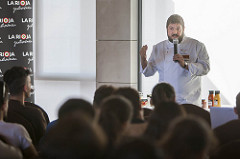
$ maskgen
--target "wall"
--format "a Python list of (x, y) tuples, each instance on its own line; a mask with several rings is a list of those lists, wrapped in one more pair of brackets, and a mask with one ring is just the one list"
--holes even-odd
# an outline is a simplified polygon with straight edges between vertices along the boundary
[(72, 97), (83, 98), (91, 102), (96, 88), (96, 0), (67, 0), (67, 4), (65, 0), (42, 0), (40, 1), (35, 1), (34, 6), (34, 52), (36, 52), (35, 67), (35, 103), (39, 105), (45, 109), (49, 115), (51, 121), (57, 118), (57, 111), (61, 104), (67, 99)]
[(129, 86), (137, 88), (137, 52), (138, 38), (137, 34), (138, 22), (138, 0), (67, 0), (67, 4), (65, 0), (42, 0), (36, 1), (35, 10), (35, 42), (34, 49), (36, 53), (36, 63), (35, 67), (36, 71), (35, 85), (36, 103), (44, 108), (50, 116), (50, 120), (56, 119), (58, 109), (65, 100), (72, 97), (83, 98), (92, 102), (96, 88), (104, 84), (110, 84), (116, 86)]
[(104, 84), (118, 86), (130, 86), (137, 89), (137, 67), (138, 33), (138, 0), (97, 0), (97, 20), (97, 52), (96, 50), (97, 58), (97, 87)]

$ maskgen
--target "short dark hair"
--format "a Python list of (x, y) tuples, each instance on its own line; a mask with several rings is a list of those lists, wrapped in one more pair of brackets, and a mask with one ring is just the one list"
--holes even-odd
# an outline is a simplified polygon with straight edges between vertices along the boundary
[(185, 27), (183, 18), (179, 15), (178, 14), (175, 14), (171, 15), (168, 19), (166, 24), (166, 28), (168, 28), (169, 24), (181, 24), (183, 28)]
[(132, 139), (127, 140), (129, 141), (124, 142), (117, 147), (115, 152), (114, 157), (116, 159), (163, 159), (163, 152), (158, 147), (154, 145), (154, 143), (145, 139), (141, 138), (134, 138)]
[(240, 116), (240, 92), (239, 92), (236, 97), (236, 106), (237, 112)]
[(100, 105), (104, 98), (105, 99), (107, 97), (108, 97), (113, 94), (113, 93), (116, 89), (116, 88), (110, 85), (103, 85), (101, 86), (97, 89), (96, 90), (94, 96), (93, 105), (95, 109), (97, 107), (98, 109)]
[(191, 159), (198, 158), (199, 154), (203, 153), (209, 153), (209, 151), (214, 149), (217, 145), (217, 140), (213, 133), (213, 132), (208, 124), (202, 119), (198, 117), (189, 115), (185, 117), (179, 117), (175, 119), (171, 123), (168, 130), (161, 141), (160, 140), (160, 144), (164, 151), (166, 156), (170, 158)]
[(0, 81), (0, 109), (7, 100), (8, 98), (8, 89), (4, 82), (2, 81)]
[(133, 118), (138, 118), (140, 114), (141, 107), (139, 94), (138, 91), (130, 87), (121, 87), (123, 88), (118, 88), (114, 93), (114, 94), (119, 95), (121, 95), (128, 99), (132, 104), (133, 108)]
[(82, 113), (86, 115), (92, 119), (94, 118), (95, 113), (93, 108), (91, 104), (88, 102), (82, 99), (73, 98), (68, 100), (60, 107), (60, 108), (58, 112), (58, 116), (59, 118), (63, 118), (65, 116), (69, 114), (77, 111), (81, 111)]
[(11, 95), (17, 95), (22, 92), (26, 83), (27, 76), (28, 76), (32, 73), (29, 70), (23, 67), (19, 66), (15, 66), (5, 72), (3, 78), (3, 79), (6, 83), (8, 85), (9, 91)]
[(113, 95), (104, 99), (100, 106), (101, 112), (100, 111), (99, 121), (98, 121), (100, 126), (102, 127), (106, 134), (109, 140), (109, 143), (110, 145), (114, 143), (119, 136), (120, 133), (123, 129), (123, 124), (131, 120), (132, 118), (132, 108), (131, 103), (129, 100), (122, 96), (118, 95)]
[(162, 82), (164, 83), (160, 83), (155, 86), (152, 91), (152, 103), (155, 107), (159, 106), (162, 102), (167, 101), (165, 102), (170, 101), (174, 102), (175, 100), (175, 91), (174, 89), (170, 84), (166, 83)]
[(88, 117), (84, 116), (68, 116), (59, 121), (44, 137), (44, 141), (40, 143), (39, 150), (41, 151), (40, 158), (51, 158), (64, 159), (68, 158), (73, 159), (96, 159), (101, 158), (105, 151), (107, 140), (106, 142), (106, 137), (104, 133), (101, 128), (97, 125), (92, 123), (92, 121)]
[(161, 107), (155, 107), (148, 121), (148, 125), (146, 129), (144, 134), (147, 139), (153, 141), (160, 140), (167, 130), (171, 122), (176, 118), (180, 116), (185, 116), (186, 114), (184, 110), (180, 105), (175, 102), (162, 102), (161, 105)]

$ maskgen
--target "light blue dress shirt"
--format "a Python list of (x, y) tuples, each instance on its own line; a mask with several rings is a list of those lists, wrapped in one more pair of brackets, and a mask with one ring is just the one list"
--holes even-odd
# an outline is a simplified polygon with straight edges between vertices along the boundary
[(154, 75), (157, 71), (159, 74), (159, 82), (166, 82), (170, 84), (174, 87), (176, 94), (176, 101), (180, 104), (192, 104), (196, 105), (201, 106), (201, 76), (205, 75), (209, 72), (210, 68), (209, 57), (206, 49), (204, 44), (194, 39), (185, 36), (180, 44), (178, 44), (178, 53), (184, 55), (189, 55), (189, 59), (184, 60), (188, 63), (188, 70), (181, 67), (178, 63), (173, 61), (174, 52), (174, 48), (172, 43), (168, 40), (163, 41), (159, 43), (154, 46), (146, 68), (143, 70), (141, 70), (146, 77)]

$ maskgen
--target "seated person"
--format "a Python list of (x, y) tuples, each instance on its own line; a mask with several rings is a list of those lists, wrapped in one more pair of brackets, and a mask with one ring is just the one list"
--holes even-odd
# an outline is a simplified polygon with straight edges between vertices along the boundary
[[(93, 120), (95, 113), (92, 105), (88, 102), (82, 99), (72, 98), (70, 99), (69, 99), (65, 102), (64, 103), (60, 108), (58, 112), (58, 118), (60, 119), (64, 117), (71, 113), (77, 113), (81, 112), (87, 115)], [(47, 132), (54, 126), (55, 126), (58, 120), (59, 119), (57, 119), (48, 124), (47, 128)]]
[(122, 96), (117, 95), (113, 95), (103, 100), (102, 104), (100, 105), (100, 109), (101, 109), (98, 123), (102, 128), (106, 134), (107, 137), (109, 142), (108, 147), (110, 151), (114, 148), (121, 139), (128, 126), (129, 125), (132, 118), (132, 108), (131, 103), (129, 100)]
[(206, 159), (214, 148), (216, 148), (217, 140), (214, 135), (209, 125), (201, 118), (194, 116), (192, 116), (188, 115), (190, 116), (176, 118), (171, 124), (159, 144), (162, 148), (167, 159)]
[(100, 105), (103, 100), (107, 97), (111, 96), (116, 89), (116, 88), (110, 85), (103, 85), (98, 88), (96, 90), (94, 94), (93, 105), (94, 108), (96, 113), (95, 118), (97, 122), (99, 117), (100, 111)]
[(13, 123), (17, 123), (23, 125), (29, 133), (34, 145), (37, 146), (39, 141), (44, 134), (45, 134), (46, 128), (47, 125), (49, 121), (48, 117), (44, 116), (44, 112), (37, 106), (33, 106), (34, 104), (28, 105), (30, 104), (25, 103), (25, 98), (30, 97), (31, 89), (31, 84), (30, 71), (22, 67), (19, 67), (15, 66), (5, 72), (3, 78), (9, 88), (10, 96), (8, 113), (7, 117), (5, 121)]
[(4, 137), (8, 143), (15, 147), (19, 148), (23, 153), (24, 158), (33, 158), (38, 156), (37, 152), (35, 148), (32, 143), (31, 139), (28, 133), (25, 128), (21, 125), (20, 124), (10, 123), (3, 121), (3, 118), (6, 117), (8, 109), (8, 92), (7, 88), (3, 82), (1, 80), (0, 82), (0, 126), (0, 135)]
[(59, 119), (55, 126), (51, 128), (45, 137), (45, 142), (40, 143), (40, 156), (42, 159), (46, 158), (47, 159), (103, 159), (103, 155), (105, 154), (106, 142), (106, 137), (102, 130), (98, 125), (93, 123), (87, 114), (83, 112), (76, 113), (72, 112), (67, 114), (62, 118)]
[(134, 138), (136, 139), (132, 139), (119, 145), (116, 150), (113, 157), (111, 158), (118, 159), (163, 159), (163, 154), (161, 150), (157, 148), (154, 144), (148, 141), (141, 138)]
[(152, 142), (154, 142), (158, 140), (161, 140), (163, 135), (165, 134), (171, 122), (176, 118), (180, 116), (185, 116), (185, 112), (183, 108), (181, 106), (174, 102), (162, 102), (160, 107), (156, 105), (156, 106), (151, 115), (148, 121), (148, 125), (145, 131), (143, 136), (148, 140)]
[(128, 99), (132, 104), (131, 106), (133, 106), (133, 115), (131, 121), (131, 123), (127, 129), (125, 135), (130, 136), (141, 136), (145, 130), (147, 125), (147, 124), (145, 121), (144, 123), (143, 112), (141, 105), (141, 103), (140, 99), (139, 94), (135, 89), (128, 87), (121, 87), (123, 88), (119, 88), (113, 93), (116, 95), (120, 95)]
[(164, 102), (175, 102), (176, 94), (175, 96), (175, 91), (174, 89), (170, 84), (166, 83), (162, 82), (164, 83), (159, 83), (156, 85), (154, 87), (152, 91), (151, 105), (157, 106), (161, 106), (161, 103)]

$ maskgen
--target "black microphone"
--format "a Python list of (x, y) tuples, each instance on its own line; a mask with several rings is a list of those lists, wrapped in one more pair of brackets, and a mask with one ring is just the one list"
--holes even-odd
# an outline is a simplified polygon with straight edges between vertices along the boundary
[[(174, 49), (174, 55), (178, 53), (178, 41), (179, 43), (178, 39), (173, 39)], [(177, 60), (174, 61), (177, 62)]]

